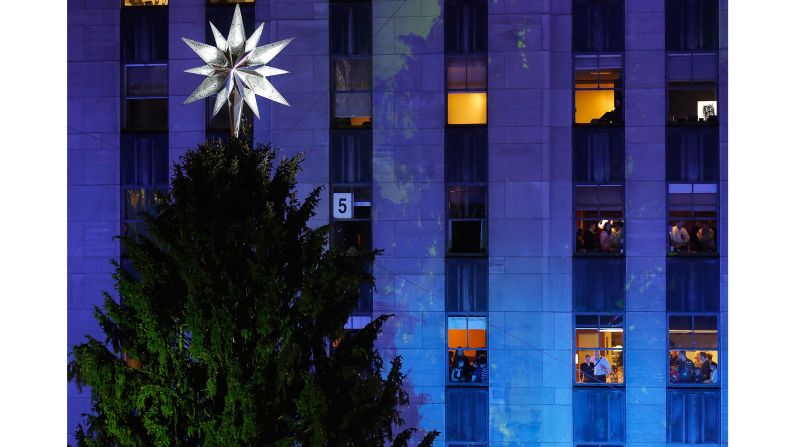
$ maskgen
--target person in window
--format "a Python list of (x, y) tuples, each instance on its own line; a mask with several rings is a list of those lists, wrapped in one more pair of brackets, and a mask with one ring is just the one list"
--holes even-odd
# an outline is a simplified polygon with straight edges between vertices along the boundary
[(618, 124), (623, 123), (622, 103), (620, 98), (615, 98), (615, 107), (612, 111), (606, 112), (599, 118), (598, 122), (605, 124)]
[(599, 238), (597, 234), (597, 226), (596, 222), (591, 221), (588, 225), (583, 235), (585, 251), (588, 252), (594, 252), (598, 251), (599, 247)]
[(709, 378), (711, 373), (710, 364), (712, 363), (705, 352), (699, 352), (699, 358), (701, 374), (704, 380)]
[(622, 247), (623, 243), (623, 233), (621, 225), (619, 222), (615, 222), (612, 226), (611, 237), (614, 249), (613, 251), (618, 250)]
[(710, 226), (706, 223), (702, 223), (697, 231), (696, 236), (696, 243), (697, 251), (702, 252), (707, 252), (714, 251), (715, 242), (714, 239), (714, 232)]
[(612, 225), (608, 222), (606, 222), (600, 234), (599, 238), (600, 244), (600, 248), (602, 252), (614, 252), (616, 249), (615, 242), (613, 238)]
[(680, 251), (686, 251), (688, 247), (690, 240), (689, 234), (685, 228), (683, 221), (679, 221), (674, 225), (673, 225), (670, 233), (671, 245), (673, 250)]
[(471, 372), (471, 367), (468, 359), (465, 355), (462, 347), (457, 347), (455, 355), (451, 364), (451, 370), (450, 379), (454, 382), (466, 382), (470, 380)]
[(706, 384), (718, 384), (719, 382), (719, 376), (717, 364), (713, 362), (710, 362), (709, 369), (710, 367), (710, 374), (708, 379), (704, 380), (705, 385)]
[(693, 361), (686, 357), (685, 351), (681, 350), (678, 355), (679, 357), (677, 361), (676, 369), (677, 375), (679, 379), (679, 383), (690, 383), (694, 382), (695, 378), (695, 367)]
[(485, 354), (482, 353), (478, 355), (475, 363), (474, 372), (471, 378), (471, 382), (479, 382), (483, 383), (487, 382), (488, 378), (487, 362)]
[(582, 383), (593, 383), (595, 380), (593, 376), (594, 372), (594, 364), (591, 360), (591, 356), (586, 354), (585, 361), (580, 364), (580, 371), (582, 375)]
[(606, 383), (606, 376), (612, 372), (612, 368), (608, 360), (600, 355), (599, 351), (595, 351), (594, 356), (595, 363), (594, 364), (594, 374), (595, 382), (600, 383)]

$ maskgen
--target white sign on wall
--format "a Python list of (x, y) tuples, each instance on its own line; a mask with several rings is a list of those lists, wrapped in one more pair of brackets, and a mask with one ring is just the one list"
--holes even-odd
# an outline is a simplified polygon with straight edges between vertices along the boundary
[(333, 193), (333, 217), (336, 219), (351, 219), (353, 216), (353, 193)]

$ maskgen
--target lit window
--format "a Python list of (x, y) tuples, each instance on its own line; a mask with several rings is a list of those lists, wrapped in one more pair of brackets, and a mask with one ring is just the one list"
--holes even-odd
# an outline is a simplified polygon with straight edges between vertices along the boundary
[(626, 264), (625, 259), (620, 257), (612, 258), (599, 258), (578, 256), (573, 259), (573, 277), (572, 284), (574, 303), (574, 310), (578, 312), (621, 312), (625, 306), (625, 284)]
[(719, 371), (719, 361), (718, 318), (714, 315), (705, 316), (673, 315), (669, 317), (669, 383), (675, 385), (697, 385), (718, 386), (721, 382)]
[(168, 6), (168, 0), (123, 0), (123, 6), (127, 7), (146, 6)]
[(447, 123), (451, 125), (482, 125), (487, 123), (487, 69), (488, 65), (487, 50), (487, 3), (482, 0), (448, 0), (445, 4), (445, 41), (446, 63), (447, 113)]
[(454, 384), (486, 384), (488, 380), (488, 359), (486, 346), (487, 338), (487, 316), (448, 316), (448, 382)]
[(575, 57), (575, 116), (574, 123), (579, 124), (623, 124), (623, 64), (621, 55), (580, 55)]
[(720, 308), (720, 260), (715, 257), (708, 258), (696, 257), (668, 257), (666, 264), (666, 290), (667, 310), (675, 312), (718, 312)]
[(575, 127), (573, 131), (574, 148), (573, 159), (575, 182), (601, 183), (610, 182), (624, 182), (624, 133), (622, 128), (602, 127)]
[(670, 183), (668, 187), (668, 228), (669, 254), (702, 254), (715, 255), (718, 250), (717, 228), (718, 185), (714, 183), (698, 184), (678, 184)]
[(717, 124), (719, 109), (718, 111), (717, 95), (714, 81), (691, 82), (687, 81), (671, 81), (668, 85), (668, 114), (670, 122), (676, 124)]
[(489, 397), (488, 390), (484, 388), (447, 388), (445, 409), (446, 419), (446, 430), (445, 435), (448, 447), (463, 447), (488, 446), (489, 410)]
[(619, 315), (576, 315), (575, 320), (575, 381), (579, 384), (591, 384), (608, 383), (619, 384), (624, 383), (623, 351), (624, 347), (623, 317)]
[(573, 39), (572, 46), (574, 52), (624, 51), (624, 0), (574, 0), (572, 7), (573, 19)]
[(718, 0), (667, 0), (665, 5), (666, 15), (666, 49), (670, 51), (689, 50), (701, 51), (706, 50), (717, 50), (718, 42)]
[(212, 5), (227, 4), (249, 3), (253, 3), (256, 1), (254, 0), (208, 0), (208, 4)]
[(712, 126), (700, 127), (688, 127), (668, 126), (666, 137), (666, 176), (668, 181), (675, 182), (717, 182), (719, 177), (719, 161), (718, 157), (719, 145), (717, 128)]
[(456, 125), (471, 124), (487, 124), (487, 93), (483, 92), (475, 93), (447, 93), (447, 100), (448, 124)]
[(720, 395), (719, 391), (684, 389), (669, 389), (667, 395), (667, 441), (672, 444), (680, 445), (685, 444), (689, 445), (698, 444), (713, 444), (718, 445), (720, 441), (720, 420), (721, 416)]
[(329, 23), (332, 82), (331, 81), (332, 127), (371, 127), (372, 109), (371, 91), (372, 87), (372, 7), (370, 2), (353, 2), (349, 3), (331, 2), (329, 6)]
[(604, 447), (617, 447), (622, 446), (625, 438), (625, 392), (621, 389), (595, 389), (575, 388), (573, 396), (574, 433), (574, 441), (577, 446)]
[(624, 254), (624, 230), (623, 211), (624, 185), (606, 185), (576, 184), (574, 192), (576, 239), (575, 251), (579, 254)]

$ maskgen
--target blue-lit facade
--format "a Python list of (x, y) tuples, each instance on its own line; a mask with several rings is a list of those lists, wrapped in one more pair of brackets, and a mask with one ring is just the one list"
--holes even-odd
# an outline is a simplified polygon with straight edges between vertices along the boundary
[[(275, 143), (285, 154), (306, 153), (298, 189), (303, 194), (322, 184), (326, 191), (314, 223), (334, 223), (331, 243), (347, 251), (383, 249), (372, 268), (377, 287), (365, 290), (349, 324), (352, 329), (383, 313), (393, 314), (377, 344), (385, 360), (401, 354), (412, 404), (403, 414), (408, 424), (442, 433), (436, 446), (715, 446), (728, 444), (727, 191), (727, 1), (723, 0), (247, 0), (68, 0), (68, 348), (100, 330), (91, 315), (104, 290), (113, 290), (111, 260), (124, 250), (113, 236), (138, 229), (137, 214), (152, 205), (152, 192), (167, 187), (172, 162), (207, 138), (228, 134), (227, 116), (212, 117), (207, 100), (182, 106), (201, 78), (182, 72), (199, 61), (179, 37), (209, 41), (209, 19), (225, 34), (236, 2), (240, 4), (247, 33), (265, 21), (262, 43), (296, 37), (275, 60), (291, 74), (271, 78), (291, 107), (259, 100), (261, 119), (253, 121), (255, 141)], [(90, 408), (89, 397), (68, 384), (68, 442), (82, 413)]]

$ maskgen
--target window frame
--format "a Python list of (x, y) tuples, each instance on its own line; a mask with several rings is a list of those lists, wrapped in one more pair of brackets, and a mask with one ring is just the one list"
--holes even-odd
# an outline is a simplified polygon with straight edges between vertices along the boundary
[[(626, 445), (627, 439), (627, 410), (626, 401), (627, 393), (625, 387), (594, 387), (586, 386), (584, 387), (573, 387), (572, 392), (572, 445), (579, 447), (622, 447)], [(619, 406), (623, 408), (623, 429), (621, 434), (623, 441), (577, 441), (577, 419), (578, 414), (576, 404), (577, 400), (574, 394), (579, 393), (587, 394), (592, 393), (607, 393), (612, 392), (621, 393), (623, 400), (623, 405)], [(609, 411), (606, 419), (609, 427)]]
[(461, 346), (464, 351), (471, 350), (475, 350), (475, 358), (472, 360), (477, 360), (478, 352), (485, 351), (487, 368), (487, 378), (485, 382), (455, 382), (450, 379), (452, 365), (449, 363), (451, 360), (446, 361), (444, 385), (448, 388), (488, 388), (491, 378), (490, 358), (489, 345), (489, 320), (488, 311), (482, 312), (445, 312), (445, 350), (448, 360), (452, 351), (454, 359), (457, 347), (449, 347), (450, 318), (467, 318), (467, 338), (469, 335), (469, 318), (480, 318), (484, 319), (485, 325), (485, 347), (481, 348), (470, 348), (467, 341), (467, 346)]
[[(489, 9), (488, 2), (484, 0), (444, 0), (442, 19), (445, 30), (443, 34), (444, 56), (444, 97), (445, 127), (451, 128), (484, 127), (488, 126), (488, 96), (489, 74), (488, 41), (488, 13)], [(480, 45), (474, 44), (475, 48), (464, 49), (460, 51), (448, 48), (447, 28), (455, 25), (447, 22), (447, 9), (453, 7), (467, 7), (484, 9), (479, 12), (486, 16), (485, 27), (481, 36), (474, 37), (475, 41), (479, 38), (485, 40)], [(486, 95), (486, 118), (484, 123), (468, 123), (460, 124), (450, 123), (449, 104), (449, 96), (451, 94), (475, 94), (482, 93)], [(448, 76), (451, 58), (482, 59), (485, 63), (484, 86), (481, 90), (477, 88), (453, 89), (449, 88)], [(479, 47), (484, 47), (486, 51), (478, 51)]]
[[(676, 389), (713, 389), (717, 390), (722, 389), (722, 385), (725, 380), (722, 371), (723, 358), (724, 354), (721, 348), (721, 317), (720, 312), (666, 312), (666, 339), (668, 346), (666, 353), (666, 386), (669, 390)], [(715, 384), (710, 383), (708, 384), (692, 382), (682, 383), (675, 383), (671, 381), (671, 370), (670, 363), (672, 351), (701, 352), (713, 351), (717, 352), (718, 360), (717, 364), (718, 371), (719, 383)], [(692, 335), (694, 337), (696, 329), (695, 324), (695, 317), (714, 317), (716, 320), (716, 348), (711, 348), (699, 347), (695, 346), (695, 339), (693, 339), (693, 345), (689, 348), (673, 347), (670, 336), (671, 334), (671, 317), (690, 317), (691, 321)]]
[[(372, 66), (373, 44), (373, 10), (371, 1), (364, 0), (338, 1), (329, 1), (329, 71), (329, 117), (331, 129), (371, 129), (373, 125), (373, 88), (374, 82)], [(369, 89), (354, 89), (342, 92), (358, 93), (369, 92), (369, 121), (364, 122), (360, 125), (351, 124), (351, 117), (336, 117), (336, 99), (337, 89), (336, 68), (337, 62), (343, 60), (359, 61), (370, 60)], [(355, 40), (349, 43), (349, 48), (344, 52), (337, 52), (332, 37), (335, 27), (332, 22), (332, 8), (349, 8), (353, 17), (355, 8), (369, 9), (370, 33), (368, 41), (360, 51), (354, 48), (350, 48), (350, 44), (355, 46)], [(349, 23), (349, 27), (355, 27), (355, 23)]]
[[(689, 0), (666, 0), (664, 6), (665, 12), (664, 23), (665, 47), (666, 51), (718, 52), (720, 45), (720, 2), (715, 0), (692, 0), (695, 3), (703, 4), (708, 2), (714, 2), (714, 8), (715, 29), (713, 30), (714, 48), (708, 48), (702, 43), (695, 48), (691, 49), (686, 48), (686, 43), (688, 35), (684, 27), (678, 28), (682, 34), (675, 36), (681, 45), (671, 45), (675, 39), (673, 35), (672, 23), (673, 15), (678, 12), (680, 18), (689, 14), (687, 8), (683, 3), (691, 1)], [(699, 40), (703, 42), (705, 33), (705, 28), (703, 19), (705, 11), (701, 10), (702, 20), (698, 27)], [(673, 7), (675, 2), (681, 5), (679, 10), (675, 11)]]
[(485, 399), (486, 403), (485, 408), (485, 431), (484, 429), (485, 440), (479, 441), (469, 441), (451, 440), (448, 435), (445, 444), (449, 447), (488, 447), (489, 443), (490, 422), (490, 398), (487, 387), (470, 388), (458, 387), (445, 387), (445, 432), (449, 434), (448, 422), (455, 416), (448, 406), (452, 401), (450, 397), (450, 393), (460, 393), (464, 394), (473, 393), (485, 393)]
[[(573, 387), (582, 387), (586, 388), (595, 387), (618, 388), (622, 389), (625, 388), (627, 372), (626, 357), (624, 354), (626, 350), (626, 314), (623, 310), (622, 312), (572, 312), (573, 342), (573, 352), (575, 359), (579, 351), (599, 351), (601, 356), (601, 352), (614, 351), (620, 352), (622, 361), (621, 368), (623, 372), (621, 382), (578, 382), (577, 378), (579, 371), (580, 363), (585, 359), (576, 359), (574, 365), (574, 374), (572, 375)], [(602, 318), (611, 316), (616, 317), (621, 316), (622, 348), (586, 347), (580, 348), (577, 343), (577, 317), (595, 317), (597, 322), (597, 342), (601, 345), (601, 338), (599, 335), (603, 326), (601, 322)], [(619, 367), (611, 364), (612, 371), (617, 372)]]
[[(573, 182), (572, 186), (573, 230), (571, 234), (572, 248), (573, 257), (626, 257), (627, 245), (626, 190), (625, 182), (603, 183)], [(581, 220), (584, 224), (590, 221), (613, 220), (619, 219), (605, 219), (602, 213), (603, 210), (601, 200), (596, 210), (598, 217), (594, 218), (584, 218), (580, 219), (578, 216), (578, 211), (594, 211), (592, 210), (582, 210), (577, 207), (577, 193), (578, 187), (595, 187), (599, 188), (604, 187), (621, 187), (622, 194), (621, 195), (622, 202), (620, 211), (622, 215), (620, 219), (622, 232), (622, 244), (618, 251), (614, 252), (577, 252), (577, 232), (579, 223)], [(587, 230), (587, 225), (583, 227), (583, 231)], [(596, 233), (598, 238), (599, 232)], [(597, 230), (599, 228), (597, 222)]]
[[(668, 388), (666, 391), (666, 445), (673, 446), (690, 446), (694, 445), (711, 446), (720, 446), (723, 435), (721, 429), (723, 416), (721, 391), (713, 388)], [(687, 394), (695, 395), (700, 394), (704, 396), (710, 395), (717, 400), (717, 412), (715, 419), (716, 424), (717, 442), (712, 443), (682, 442), (671, 441), (671, 431), (675, 425), (671, 421), (672, 405), (675, 397), (683, 398)], [(684, 434), (688, 431), (685, 422), (687, 419), (686, 414), (683, 414), (682, 429)], [(706, 423), (705, 426), (701, 427), (702, 437), (706, 430)], [(706, 405), (705, 401), (702, 405)]]
[[(572, 53), (572, 66), (571, 79), (573, 92), (571, 100), (572, 110), (572, 127), (603, 126), (624, 127), (626, 121), (625, 102), (626, 78), (626, 67), (624, 53), (620, 52), (580, 53)], [(614, 105), (617, 98), (621, 103), (621, 123), (600, 122), (578, 123), (576, 118), (577, 110), (577, 91), (605, 91), (609, 90), (614, 92)], [(610, 62), (615, 60), (620, 61), (620, 87), (614, 84), (613, 88), (603, 88), (598, 85), (602, 82), (597, 78), (595, 82), (598, 87), (593, 87), (577, 88), (577, 72), (583, 70), (590, 69), (585, 67), (586, 61), (595, 60), (597, 66), (590, 68), (599, 72), (603, 69), (617, 69), (610, 65), (618, 65)], [(604, 62), (607, 66), (601, 67)], [(582, 61), (578, 65), (578, 60)]]
[[(666, 211), (665, 226), (666, 256), (720, 257), (721, 215), (720, 201), (721, 199), (720, 182), (674, 182), (666, 181)], [(693, 198), (697, 193), (711, 194), (708, 192), (702, 192), (698, 193), (694, 192), (696, 185), (714, 185), (715, 191), (714, 225), (713, 232), (714, 250), (704, 252), (690, 251), (690, 245), (687, 251), (683, 252), (674, 249), (671, 240), (672, 222), (682, 220), (685, 222), (708, 221), (712, 221), (705, 217), (696, 217), (695, 214)], [(691, 189), (690, 195), (691, 197), (689, 209), (685, 211), (681, 210), (676, 210), (678, 211), (691, 213), (689, 217), (672, 217), (671, 194), (689, 194), (687, 193), (671, 193), (671, 185), (690, 185)], [(696, 235), (689, 235), (689, 228), (686, 227), (691, 244)]]
[[(572, 3), (572, 51), (578, 53), (622, 52), (625, 51), (626, 21), (626, 9), (624, 4), (624, 0), (574, 0)], [(590, 26), (591, 22), (591, 8), (603, 4), (605, 17), (608, 17), (608, 12), (611, 7), (620, 7), (621, 26), (621, 30), (616, 34), (621, 36), (619, 45), (614, 48), (607, 44), (601, 49), (596, 49), (600, 45), (595, 45), (592, 36), (594, 27)], [(584, 47), (579, 47), (577, 36), (578, 15), (584, 13), (580, 8), (587, 9), (586, 16), (586, 21), (588, 24), (585, 40), (588, 44)], [(614, 23), (607, 19), (603, 25), (604, 43), (609, 43), (613, 33), (610, 25)]]

